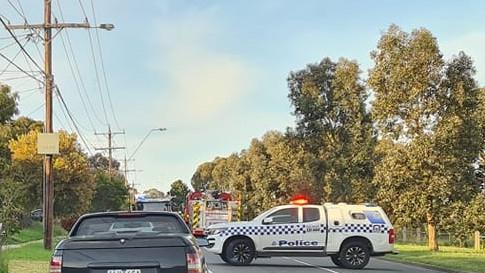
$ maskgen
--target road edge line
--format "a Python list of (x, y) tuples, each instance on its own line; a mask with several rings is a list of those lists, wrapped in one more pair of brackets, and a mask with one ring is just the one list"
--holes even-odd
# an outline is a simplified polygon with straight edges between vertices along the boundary
[(289, 260), (291, 260), (298, 263), (309, 266), (319, 269), (329, 272), (334, 273), (341, 273), (333, 270), (323, 267), (309, 263), (296, 259), (287, 257), (283, 257)]

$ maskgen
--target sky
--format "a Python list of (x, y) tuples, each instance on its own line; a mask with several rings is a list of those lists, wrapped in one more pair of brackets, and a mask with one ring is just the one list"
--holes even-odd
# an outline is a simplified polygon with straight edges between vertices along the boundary
[[(83, 144), (85, 151), (107, 146), (107, 138), (93, 133), (107, 132), (109, 124), (113, 131), (125, 131), (124, 135), (114, 135), (114, 145), (127, 148), (114, 151), (115, 158), (121, 161), (132, 154), (138, 145), (152, 128), (168, 128), (163, 132), (152, 132), (130, 162), (127, 168), (139, 170), (129, 173), (129, 181), (135, 183), (138, 189), (157, 188), (167, 192), (174, 180), (181, 179), (188, 184), (198, 165), (219, 156), (226, 156), (248, 147), (252, 138), (260, 137), (269, 130), (283, 130), (294, 124), (286, 80), (289, 72), (305, 68), (306, 64), (318, 62), (325, 57), (354, 59), (360, 64), (364, 80), (372, 63), (369, 53), (374, 50), (381, 34), (393, 23), (408, 31), (423, 27), (429, 29), (435, 36), (445, 57), (449, 58), (461, 50), (473, 57), (477, 71), (476, 78), (480, 85), (485, 85), (485, 1), (450, 1), (437, 0), (419, 1), (363, 0), (331, 1), (295, 1), (273, 0), (246, 1), (146, 0), (53, 0), (53, 13), (59, 22), (83, 22), (86, 16), (91, 24), (112, 23), (115, 27), (114, 31), (77, 29), (63, 30), (55, 36), (53, 51), (54, 77), (87, 145)], [(20, 96), (19, 104), (20, 114), (43, 120), (43, 92), (35, 81), (9, 67), (0, 77), (0, 82), (10, 85)], [(43, 19), (42, 1), (26, 0), (0, 0), (0, 15), (13, 24), (24, 23), (24, 15), (28, 23), (41, 23)], [(15, 31), (31, 56), (42, 66), (42, 43), (34, 40), (25, 41), (24, 31)], [(2, 28), (0, 32), (0, 52), (13, 59), (19, 48)], [(75, 131), (55, 98), (54, 130)], [(23, 55), (19, 54), (14, 61), (26, 70), (36, 70)], [(0, 68), (5, 67), (6, 62), (0, 59)]]

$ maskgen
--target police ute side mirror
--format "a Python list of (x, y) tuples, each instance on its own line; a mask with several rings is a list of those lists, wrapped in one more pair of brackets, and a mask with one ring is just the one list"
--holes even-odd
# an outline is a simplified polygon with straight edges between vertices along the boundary
[(268, 225), (268, 224), (272, 224), (273, 222), (273, 217), (270, 217), (263, 219), (263, 224)]
[(196, 240), (199, 247), (208, 247), (209, 245), (209, 243), (207, 239), (203, 238), (197, 238)]

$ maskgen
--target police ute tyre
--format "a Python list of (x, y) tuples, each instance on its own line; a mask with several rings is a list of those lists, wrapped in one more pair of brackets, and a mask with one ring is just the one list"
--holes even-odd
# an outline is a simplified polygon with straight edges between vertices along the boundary
[(337, 255), (331, 255), (330, 257), (333, 263), (337, 266), (341, 267), (342, 265), (339, 259), (339, 256)]
[(222, 260), (227, 263), (229, 263), (229, 262), (226, 258), (225, 254), (220, 254), (222, 255), (219, 255)]
[(352, 241), (347, 243), (342, 247), (340, 252), (338, 256), (338, 261), (341, 267), (349, 269), (361, 269), (365, 267), (368, 263), (370, 258), (370, 251), (368, 246), (365, 242), (359, 241)]
[(227, 247), (225, 248), (221, 257), (224, 261), (232, 265), (239, 266), (249, 265), (255, 257), (255, 249), (253, 244), (250, 240), (246, 239), (234, 239), (228, 243)]

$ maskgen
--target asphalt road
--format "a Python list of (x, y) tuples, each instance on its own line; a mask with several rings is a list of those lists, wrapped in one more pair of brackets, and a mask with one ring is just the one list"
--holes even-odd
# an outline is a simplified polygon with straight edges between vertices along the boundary
[(441, 273), (441, 271), (432, 270), (418, 267), (391, 262), (380, 259), (371, 258), (370, 262), (366, 268), (362, 270), (353, 270), (343, 269), (335, 266), (329, 258), (324, 258), (278, 257), (267, 259), (257, 259), (250, 266), (239, 267), (231, 266), (226, 264), (216, 255), (206, 252), (205, 254), (210, 270), (214, 273), (318, 273), (326, 272), (331, 273), (337, 273), (360, 272), (373, 273), (390, 272), (397, 273), (401, 272), (414, 273)]

